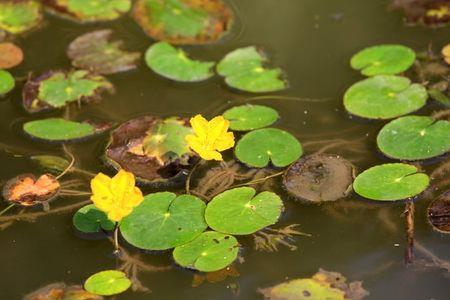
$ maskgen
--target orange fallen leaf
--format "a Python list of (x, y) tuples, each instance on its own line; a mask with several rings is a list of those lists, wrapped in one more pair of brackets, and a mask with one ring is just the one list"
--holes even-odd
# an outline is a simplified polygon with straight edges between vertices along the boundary
[(23, 174), (12, 179), (5, 184), (3, 191), (3, 195), (6, 200), (12, 203), (24, 206), (31, 206), (51, 200), (58, 192), (60, 188), (60, 184), (53, 175), (47, 174), (41, 175), (37, 180), (34, 175), (28, 174)]
[(7, 69), (12, 68), (18, 65), (23, 61), (24, 55), (22, 49), (15, 45), (16, 44), (8, 43), (0, 43), (0, 69)]

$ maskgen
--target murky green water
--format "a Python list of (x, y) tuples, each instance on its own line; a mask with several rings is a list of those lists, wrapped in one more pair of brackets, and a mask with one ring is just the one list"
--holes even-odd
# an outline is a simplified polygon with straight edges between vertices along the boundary
[[(344, 90), (361, 77), (348, 66), (349, 56), (365, 46), (382, 43), (400, 43), (422, 51), (431, 42), (439, 47), (449, 42), (450, 28), (434, 29), (404, 27), (399, 14), (386, 11), (387, 1), (336, 0), (332, 1), (302, 0), (241, 0), (233, 1), (240, 20), (229, 38), (218, 44), (187, 48), (194, 58), (217, 60), (236, 47), (258, 45), (267, 50), (274, 64), (285, 69), (291, 85), (282, 95), (328, 100), (321, 102), (277, 100), (259, 101), (277, 109), (282, 117), (277, 126), (293, 133), (304, 143), (325, 139), (363, 140), (358, 144), (369, 150), (365, 155), (348, 151), (351, 145), (344, 145), (331, 151), (354, 161), (359, 170), (387, 161), (376, 151), (374, 139), (383, 122), (361, 122), (349, 119), (343, 109), (341, 100)], [(297, 252), (282, 248), (278, 253), (254, 252), (252, 238), (240, 238), (245, 263), (236, 265), (242, 276), (213, 284), (206, 283), (197, 288), (191, 288), (193, 273), (175, 266), (170, 271), (140, 274), (141, 281), (152, 290), (151, 294), (127, 292), (116, 299), (261, 299), (256, 288), (271, 286), (289, 278), (312, 276), (320, 267), (340, 272), (352, 280), (364, 280), (364, 287), (371, 292), (369, 299), (450, 299), (449, 277), (446, 271), (435, 268), (405, 267), (403, 260), (405, 245), (403, 218), (404, 205), (374, 205), (356, 198), (339, 201), (337, 205), (312, 206), (294, 202), (280, 190), (287, 208), (279, 225), (300, 224), (300, 230), (313, 235), (296, 239)], [(91, 273), (117, 267), (110, 241), (81, 239), (73, 232), (72, 212), (38, 219), (35, 223), (19, 222), (0, 232), (0, 265), (3, 273), (0, 282), (0, 299), (10, 300), (19, 299), (25, 294), (51, 282), (82, 283)], [(83, 107), (82, 114), (122, 121), (144, 113), (165, 116), (175, 115), (188, 116), (199, 113), (210, 116), (229, 100), (240, 101), (248, 95), (231, 92), (219, 77), (197, 84), (179, 84), (161, 78), (142, 64), (138, 70), (109, 77), (118, 89), (115, 95), (106, 97), (102, 103)], [(71, 68), (65, 53), (66, 46), (77, 36), (96, 28), (111, 28), (127, 43), (127, 48), (143, 51), (152, 43), (128, 16), (116, 22), (91, 26), (80, 26), (48, 16), (45, 27), (16, 41), (25, 50), (26, 60), (14, 73), (23, 77), (30, 71), (38, 73), (45, 70)], [(19, 104), (21, 98), (20, 87), (0, 103), (0, 142), (19, 149), (15, 152), (25, 154), (62, 153), (59, 147), (30, 141), (19, 132), (21, 122), (32, 118), (23, 111)], [(427, 200), (416, 204), (416, 240), (443, 259), (450, 259), (450, 239), (432, 230), (425, 218)], [(98, 158), (106, 141), (104, 136), (86, 143), (70, 146), (80, 166), (92, 171), (107, 171)], [(32, 172), (36, 167), (27, 159), (0, 151), (0, 180), (6, 180), (20, 173)], [(140, 253), (146, 262), (158, 266), (172, 265), (170, 253)], [(66, 198), (57, 200), (62, 204), (75, 200)], [(418, 253), (415, 261), (420, 262), (423, 257)], [(314, 149), (306, 147), (310, 154)]]

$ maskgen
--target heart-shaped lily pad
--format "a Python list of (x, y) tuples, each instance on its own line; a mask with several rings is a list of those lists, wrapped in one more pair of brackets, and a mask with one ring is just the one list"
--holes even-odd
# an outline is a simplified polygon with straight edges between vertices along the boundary
[(88, 22), (107, 21), (114, 20), (120, 17), (131, 9), (132, 1), (130, 0), (45, 0), (44, 3), (49, 11), (64, 18), (67, 18), (79, 22)]
[(205, 212), (205, 217), (206, 221), (211, 228), (217, 231), (229, 234), (242, 235), (251, 234), (277, 222), (283, 209), (283, 204), (279, 196), (271, 192), (263, 192), (255, 196), (256, 190), (250, 187), (242, 187), (226, 191), (216, 196), (209, 202)]
[(23, 59), (23, 50), (14, 44), (6, 42), (7, 43), (0, 43), (0, 69), (9, 69), (14, 67), (22, 63)]
[(270, 160), (275, 167), (284, 167), (290, 164), (299, 158), (303, 152), (300, 142), (292, 135), (282, 130), (273, 128), (265, 128), (252, 131), (244, 135), (239, 141), (235, 149), (235, 155), (240, 161), (252, 167), (257, 167), (261, 168), (267, 166)]
[(380, 75), (360, 81), (351, 86), (346, 92), (344, 96), (344, 105), (347, 111), (354, 115), (365, 118), (374, 119), (388, 119), (398, 117), (415, 111), (424, 106), (428, 97), (426, 89), (421, 84), (412, 84), (408, 78), (404, 77), (389, 75)]
[(444, 154), (450, 150), (450, 122), (443, 120), (436, 120), (432, 117), (420, 116), (405, 116), (392, 121), (383, 127), (377, 137), (377, 144), (380, 150), (387, 156), (391, 158), (405, 160), (418, 160), (431, 158)]
[(96, 208), (94, 204), (90, 204), (85, 206), (81, 208), (74, 214), (73, 219), (73, 224), (76, 229), (84, 233), (93, 233), (100, 232), (101, 229), (108, 231), (113, 230), (115, 226), (114, 222), (110, 221), (105, 213)]
[(126, 291), (131, 287), (132, 283), (123, 272), (114, 270), (108, 270), (99, 272), (89, 277), (84, 284), (84, 288), (89, 292), (98, 295), (105, 296), (109, 296), (119, 294)]
[(229, 53), (221, 60), (217, 66), (217, 70), (218, 74), (224, 77), (226, 84), (233, 88), (249, 92), (258, 93), (277, 91), (285, 89), (287, 86), (287, 82), (281, 78), (282, 76), (282, 70), (278, 68), (274, 69), (269, 69), (263, 66), (267, 61), (267, 57), (262, 53), (255, 48), (257, 47), (249, 46), (251, 47), (239, 48)]
[(376, 166), (366, 170), (357, 176), (353, 184), (355, 192), (364, 197), (372, 200), (385, 201), (392, 201), (401, 200), (413, 197), (423, 192), (429, 186), (429, 177), (425, 174), (420, 172), (415, 166), (401, 163), (395, 163), (391, 164), (385, 164)]
[(145, 196), (144, 200), (139, 206), (135, 208), (131, 214), (123, 219), (120, 225), (120, 229), (123, 236), (129, 243), (139, 248), (149, 250), (166, 250), (186, 243), (192, 240), (202, 233), (208, 227), (204, 219), (205, 205), (203, 201), (192, 195), (182, 195), (177, 197), (174, 193), (166, 192), (160, 192)]
[(231, 264), (237, 257), (239, 249), (239, 244), (235, 237), (221, 233), (212, 231), (207, 231), (198, 236), (197, 238), (186, 244), (176, 247), (173, 252), (173, 256), (176, 263), (184, 267), (204, 272), (212, 272), (220, 270)]
[(354, 167), (350, 162), (343, 158), (336, 155), (328, 154), (315, 154), (302, 158), (290, 166), (285, 173), (283, 179), (284, 186), (290, 194), (297, 198), (315, 203), (326, 201), (335, 201), (346, 197), (352, 189), (352, 184), (354, 177)]
[(278, 120), (279, 116), (278, 112), (270, 107), (259, 105), (250, 105), (245, 105), (234, 107), (225, 111), (223, 115), (225, 119), (230, 120), (230, 129), (237, 131), (246, 131), (253, 130), (269, 126)]
[(400, 45), (377, 45), (379, 46), (374, 46), (363, 49), (352, 57), (350, 62), (353, 69), (360, 70), (362, 74), (367, 76), (384, 75), (393, 75), (401, 73), (405, 71), (411, 67), (415, 60), (416, 56), (415, 52), (410, 48)]
[(225, 3), (221, 0), (150, 0), (138, 0), (135, 4), (133, 16), (136, 21), (149, 36), (157, 40), (161, 40), (166, 41), (172, 44), (199, 44), (210, 43), (219, 40), (229, 29), (233, 20), (231, 11)]
[(178, 49), (165, 42), (159, 42), (149, 47), (145, 55), (145, 59), (148, 66), (156, 73), (171, 80), (185, 82), (193, 82), (202, 81), (211, 77), (213, 73), (211, 69), (215, 63), (213, 62), (204, 62), (190, 59), (182, 49)]
[(41, 5), (39, 1), (31, 0), (2, 0), (0, 3), (0, 30), (3, 30), (13, 34), (17, 34), (22, 33), (31, 29), (37, 26), (41, 22), (42, 18)]
[(436, 199), (431, 202), (427, 210), (427, 214), (428, 220), (434, 229), (442, 233), (450, 233), (450, 191), (446, 191)]
[(13, 76), (7, 71), (3, 70), (0, 70), (0, 96), (2, 96), (6, 94), (12, 90), (15, 86), (15, 80)]
[(84, 140), (84, 139), (103, 132), (107, 130), (111, 127), (111, 124), (97, 124), (85, 122), (81, 123), (60, 118), (47, 118), (49, 119), (44, 119), (27, 122), (23, 125), (23, 129), (30, 137), (41, 140), (51, 142), (63, 142)]
[(136, 68), (141, 55), (139, 52), (129, 52), (122, 49), (123, 41), (112, 41), (111, 38), (114, 31), (107, 29), (105, 30), (98, 30), (84, 34), (75, 39), (69, 46), (67, 52), (68, 57), (72, 60), (72, 65), (77, 68), (89, 70), (98, 74), (112, 74), (131, 70)]
[(102, 76), (93, 74), (84, 70), (79, 70), (67, 73), (58, 71), (52, 71), (46, 72), (38, 77), (30, 78), (24, 86), (22, 103), (24, 108), (31, 113), (63, 107), (69, 103), (74, 102), (91, 102), (101, 99), (100, 95), (105, 91), (113, 92), (113, 86), (107, 79)]

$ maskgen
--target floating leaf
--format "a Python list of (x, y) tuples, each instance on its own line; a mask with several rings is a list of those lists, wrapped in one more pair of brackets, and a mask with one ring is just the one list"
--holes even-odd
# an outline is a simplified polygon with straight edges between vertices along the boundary
[(166, 250), (186, 243), (192, 240), (202, 233), (207, 227), (204, 219), (205, 205), (203, 201), (191, 195), (182, 195), (177, 197), (174, 193), (166, 192), (161, 192), (147, 195), (141, 205), (136, 208), (129, 216), (124, 218), (120, 225), (120, 229), (123, 236), (129, 243), (141, 249), (154, 250)]
[(267, 62), (267, 57), (257, 50), (256, 47), (250, 46), (252, 47), (239, 48), (229, 53), (221, 60), (217, 66), (217, 71), (219, 75), (225, 77), (225, 81), (230, 87), (249, 92), (259, 93), (277, 91), (285, 89), (287, 87), (287, 83), (281, 79), (282, 74), (282, 70), (278, 68), (274, 69), (269, 69), (262, 66)]
[(440, 232), (445, 233), (450, 233), (450, 191), (445, 192), (436, 199), (430, 203), (427, 212), (427, 216), (429, 221), (433, 228)]
[(269, 126), (278, 120), (279, 116), (277, 111), (269, 107), (258, 105), (250, 105), (245, 105), (234, 107), (225, 111), (223, 115), (225, 119), (230, 120), (230, 129), (238, 131), (246, 131), (253, 130)]
[(252, 167), (257, 167), (261, 168), (267, 166), (270, 160), (275, 167), (284, 167), (290, 164), (299, 158), (303, 154), (302, 146), (296, 138), (290, 134), (282, 130), (271, 128), (265, 128), (252, 131), (244, 135), (239, 141), (235, 149), (235, 155), (240, 161)]
[(210, 43), (219, 40), (230, 28), (232, 21), (232, 14), (230, 9), (220, 0), (167, 0), (163, 1), (157, 0), (138, 0), (135, 4), (133, 16), (136, 21), (149, 36), (157, 40), (162, 40), (174, 44), (199, 44)]
[(300, 199), (316, 203), (324, 201), (335, 201), (346, 197), (352, 189), (352, 184), (354, 177), (354, 167), (350, 162), (338, 156), (330, 154), (315, 154), (302, 158), (290, 166), (285, 173), (283, 179), (283, 185), (290, 194)]
[(398, 76), (386, 75), (380, 75), (360, 81), (351, 86), (346, 92), (344, 96), (344, 105), (348, 112), (354, 115), (365, 118), (374, 119), (388, 119), (398, 117), (415, 111), (424, 106), (428, 97), (426, 89), (421, 84), (412, 84), (408, 78)]
[(15, 86), (15, 80), (13, 76), (7, 71), (3, 70), (0, 70), (0, 96), (2, 96), (6, 94), (12, 90)]
[(172, 253), (176, 263), (182, 266), (204, 272), (211, 272), (220, 270), (231, 264), (237, 257), (239, 246), (238, 242), (235, 237), (221, 233), (212, 231), (207, 231), (198, 236), (197, 238), (186, 244), (176, 247)]
[(190, 59), (182, 49), (178, 49), (165, 42), (159, 42), (149, 47), (145, 55), (145, 59), (148, 66), (156, 73), (171, 80), (185, 82), (193, 82), (202, 81), (213, 76), (213, 72), (211, 70), (215, 63), (213, 62), (204, 62)]
[(277, 222), (283, 209), (283, 204), (279, 196), (271, 192), (263, 192), (255, 196), (256, 192), (252, 187), (241, 187), (226, 191), (214, 197), (209, 203), (205, 212), (205, 219), (209, 226), (216, 231), (229, 234), (240, 235), (251, 234)]
[(42, 20), (41, 5), (39, 1), (31, 0), (2, 0), (0, 3), (0, 30), (4, 30), (8, 32), (13, 34), (17, 34), (22, 33), (31, 29), (37, 26)]
[(443, 120), (436, 120), (432, 117), (418, 116), (405, 116), (392, 121), (383, 127), (377, 137), (377, 144), (382, 153), (391, 158), (405, 160), (417, 160), (426, 159), (442, 155), (450, 150), (450, 122)]
[(14, 204), (27, 207), (28, 206), (32, 206), (53, 200), (58, 194), (60, 190), (60, 184), (54, 176), (50, 174), (46, 174), (42, 175), (38, 178), (31, 174), (22, 174), (6, 182), (3, 188), (3, 198), (7, 201)]
[(414, 62), (416, 57), (415, 52), (410, 48), (400, 45), (379, 45), (366, 48), (354, 55), (351, 59), (351, 65), (353, 69), (360, 70), (362, 74), (367, 76), (384, 75), (393, 75), (401, 73), (410, 68)]
[(61, 157), (49, 155), (37, 155), (35, 156), (31, 156), (30, 158), (31, 160), (36, 162), (41, 167), (49, 171), (53, 172), (60, 173), (67, 169), (69, 167), (70, 163), (67, 159)]
[(96, 208), (94, 204), (90, 204), (85, 206), (81, 208), (74, 214), (73, 219), (73, 224), (76, 229), (84, 233), (94, 233), (98, 232), (102, 229), (108, 231), (114, 230), (115, 223), (109, 220), (106, 214), (102, 211)]
[(186, 173), (197, 162), (197, 156), (189, 150), (185, 138), (187, 134), (191, 132), (191, 128), (188, 125), (188, 121), (184, 119), (174, 118), (163, 119), (151, 116), (144, 116), (125, 122), (111, 133), (111, 139), (106, 149), (106, 159), (107, 163), (118, 169), (122, 168), (134, 174), (140, 183), (151, 184), (162, 184), (175, 183), (180, 179), (184, 178)]
[(445, 106), (450, 107), (450, 98), (445, 94), (441, 91), (437, 89), (433, 88), (432, 88), (428, 90), (429, 97), (437, 101)]
[(91, 136), (102, 133), (110, 128), (111, 124), (93, 124), (85, 122), (81, 123), (67, 120), (60, 118), (50, 118), (27, 122), (23, 125), (23, 129), (30, 137), (50, 142), (61, 142), (82, 140)]
[(53, 0), (45, 0), (44, 2), (48, 10), (65, 18), (68, 18), (82, 23), (87, 22), (108, 21), (117, 19), (130, 10), (132, 4), (130, 0)]
[(23, 59), (23, 53), (22, 49), (15, 45), (11, 43), (0, 43), (0, 69), (9, 69), (14, 67), (22, 63)]
[(395, 163), (391, 164), (385, 164), (376, 166), (366, 170), (357, 176), (353, 184), (355, 192), (364, 197), (369, 199), (383, 201), (392, 201), (401, 200), (416, 196), (424, 191), (429, 186), (429, 178), (426, 174), (420, 173), (416, 166), (400, 163)]
[(72, 65), (77, 68), (89, 70), (94, 73), (101, 74), (111, 74), (128, 71), (136, 68), (141, 55), (139, 52), (130, 52), (123, 50), (123, 41), (112, 41), (111, 38), (114, 31), (107, 29), (105, 30), (98, 30), (84, 34), (75, 39), (69, 46), (67, 52), (68, 57), (72, 60)]
[(109, 296), (119, 294), (129, 289), (132, 283), (127, 277), (125, 273), (119, 271), (113, 270), (109, 270), (105, 271), (99, 272), (89, 277), (84, 284), (84, 288), (89, 292), (98, 295), (105, 296)]
[(80, 286), (77, 285), (69, 286), (63, 283), (53, 283), (39, 289), (25, 296), (22, 300), (102, 300), (105, 299), (101, 296), (92, 294), (86, 291)]
[(80, 70), (67, 73), (56, 71), (44, 72), (41, 76), (30, 78), (24, 86), (23, 95), (23, 105), (26, 110), (31, 113), (63, 107), (67, 104), (73, 102), (92, 102), (101, 99), (100, 96), (105, 91), (113, 92), (113, 88), (112, 84), (102, 76), (93, 74), (84, 70)]

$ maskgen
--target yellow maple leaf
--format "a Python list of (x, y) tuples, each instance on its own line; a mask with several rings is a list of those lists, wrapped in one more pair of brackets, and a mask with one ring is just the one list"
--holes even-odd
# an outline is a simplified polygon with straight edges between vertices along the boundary
[(216, 160), (221, 161), (222, 157), (221, 152), (233, 147), (235, 143), (234, 139), (234, 135), (232, 132), (228, 132), (229, 125), (229, 121), (222, 116), (217, 116), (208, 122), (202, 115), (196, 115), (195, 117), (191, 118), (190, 123), (194, 131), (194, 135), (187, 135), (186, 140), (191, 149), (200, 155), (200, 157), (206, 160)]
[(134, 208), (140, 204), (143, 200), (143, 195), (139, 188), (135, 186), (135, 178), (132, 173), (121, 170), (112, 178), (102, 173), (97, 174), (91, 181), (91, 186), (92, 194), (91, 199), (96, 207), (100, 210), (105, 212), (111, 221), (118, 222), (122, 220), (122, 218), (130, 214)]

